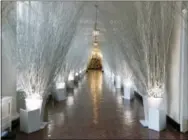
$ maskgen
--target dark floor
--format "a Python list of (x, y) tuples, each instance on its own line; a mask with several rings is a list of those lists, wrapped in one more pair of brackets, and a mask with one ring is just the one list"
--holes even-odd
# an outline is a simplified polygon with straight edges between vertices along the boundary
[(139, 122), (139, 119), (143, 118), (143, 108), (137, 99), (131, 102), (122, 100), (121, 93), (113, 89), (113, 84), (110, 84), (109, 80), (104, 78), (101, 72), (97, 71), (90, 71), (86, 77), (80, 83), (77, 89), (72, 94), (70, 93), (67, 100), (64, 102), (59, 103), (49, 102), (47, 108), (47, 119), (49, 123), (47, 127), (40, 131), (28, 135), (17, 131), (17, 140), (31, 140), (54, 139), (114, 139), (178, 139), (188, 139), (188, 134), (182, 134), (176, 131), (168, 126), (167, 130), (159, 133), (154, 131), (143, 128)]

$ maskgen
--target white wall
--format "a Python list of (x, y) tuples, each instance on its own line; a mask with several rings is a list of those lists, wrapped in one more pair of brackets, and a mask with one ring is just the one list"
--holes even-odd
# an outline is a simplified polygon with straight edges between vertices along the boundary
[[(169, 117), (170, 117), (178, 123), (180, 123), (180, 115), (179, 117), (180, 111), (180, 90), (179, 86), (180, 74), (180, 52), (181, 40), (180, 42), (181, 34), (181, 17), (179, 12), (176, 12), (175, 18), (175, 22), (174, 27), (172, 32), (171, 43), (169, 59), (168, 67), (168, 71), (167, 88), (167, 104), (168, 102), (167, 111)], [(181, 10), (181, 3), (179, 2), (177, 2), (177, 9)]]
[(180, 86), (180, 94), (181, 92), (180, 101), (180, 118), (181, 132), (185, 132), (188, 131), (188, 60), (188, 47), (187, 36), (188, 38), (187, 29), (188, 28), (187, 21), (187, 10), (184, 9), (182, 12), (184, 18), (182, 18), (182, 31), (181, 42), (182, 40), (181, 47), (181, 67)]
[[(1, 56), (0, 58), (0, 77), (2, 80), (1, 76), (2, 78), (1, 71), (1, 65), (2, 67), (1, 62)], [(0, 20), (0, 32), (2, 32), (1, 25), (1, 17)], [(2, 91), (1, 88), (2, 83), (1, 85), (1, 79), (0, 81), (0, 91)], [(2, 116), (1, 111), (2, 113), (1, 106), (0, 108), (0, 116)], [(2, 123), (1, 125), (2, 121), (1, 120), (0, 124), (2, 127)], [(3, 15), (1, 13), (1, 9), (0, 11), (0, 15)], [(3, 44), (1, 42), (1, 38), (0, 40), (0, 44)], [(0, 50), (0, 54), (3, 54), (1, 52), (1, 48)], [(0, 126), (0, 131), (1, 133), (1, 129), (2, 129)], [(0, 3), (0, 8), (1, 6), (1, 1)], [(1, 35), (0, 34), (0, 36), (1, 36)], [(2, 93), (1, 94), (2, 96)]]
[[(14, 18), (16, 18), (16, 8), (15, 10), (16, 2), (12, 2), (10, 5), (10, 2), (6, 2), (2, 2), (3, 9), (2, 14), (2, 66), (2, 78), (2, 96), (12, 96), (13, 100), (12, 112), (13, 118), (14, 119), (18, 118), (17, 117), (16, 98), (16, 68), (15, 63), (14, 63), (12, 58), (14, 54), (12, 54), (11, 47), (12, 49), (13, 45), (16, 45), (16, 37), (15, 33), (16, 29), (16, 24), (14, 20), (10, 21), (11, 18), (7, 15), (14, 16), (15, 16)], [(9, 5), (7, 4), (9, 3)]]

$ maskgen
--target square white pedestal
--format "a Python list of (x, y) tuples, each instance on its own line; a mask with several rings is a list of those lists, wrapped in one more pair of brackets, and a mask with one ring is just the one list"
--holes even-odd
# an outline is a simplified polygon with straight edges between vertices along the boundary
[(134, 90), (132, 88), (124, 86), (124, 90), (123, 88), (124, 94), (123, 98), (128, 100), (132, 100), (134, 96)]
[(53, 94), (54, 97), (56, 101), (61, 101), (66, 99), (67, 98), (66, 95), (66, 89), (64, 88), (60, 88), (62, 89), (56, 89), (56, 90)]
[(114, 77), (114, 76), (111, 76), (111, 80), (113, 84), (115, 80)]
[(118, 89), (120, 89), (122, 85), (121, 80), (122, 79), (118, 76), (116, 76), (115, 79), (115, 87)]
[(21, 131), (26, 133), (30, 133), (40, 130), (40, 124), (41, 126), (40, 119), (40, 109), (30, 110), (30, 111), (28, 110), (20, 109), (20, 129)]
[(156, 131), (161, 131), (165, 129), (166, 127), (166, 114), (164, 110), (160, 110), (155, 108), (149, 108), (148, 123), (148, 128)]
[(115, 86), (117, 89), (121, 89), (121, 82), (119, 81), (115, 81)]

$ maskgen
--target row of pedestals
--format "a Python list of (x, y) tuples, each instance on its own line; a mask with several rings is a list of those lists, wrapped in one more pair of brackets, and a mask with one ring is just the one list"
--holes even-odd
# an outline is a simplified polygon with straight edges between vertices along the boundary
[[(20, 129), (21, 131), (29, 134), (30, 133), (35, 132), (43, 128), (44, 128), (44, 124), (45, 123), (41, 122), (41, 115), (40, 117), (41, 112), (41, 108), (34, 108), (30, 109), (20, 109)], [(70, 80), (66, 82), (65, 86), (63, 86), (60, 88), (56, 88), (52, 91), (52, 95), (55, 100), (58, 101), (62, 101), (67, 99), (67, 88), (69, 89), (73, 89), (74, 87), (74, 83), (83, 78), (84, 74), (83, 73), (79, 75), (76, 75), (74, 78), (74, 80)], [(33, 103), (34, 104), (35, 104), (34, 100)], [(41, 103), (42, 105), (42, 102)]]
[(112, 79), (116, 81), (113, 81), (115, 85), (116, 89), (122, 89), (123, 86), (123, 98), (128, 100), (132, 100), (134, 97), (134, 89), (130, 86), (125, 85), (127, 84), (122, 84), (120, 78), (115, 78), (117, 79)]
[[(157, 131), (161, 131), (165, 129), (166, 127), (166, 112), (163, 106), (165, 106), (163, 98), (155, 98), (144, 96), (143, 96), (144, 114), (145, 118), (144, 120), (140, 120), (140, 122), (144, 127), (148, 127), (149, 129)], [(132, 86), (127, 86), (126, 84), (122, 84), (120, 77), (111, 77), (112, 82), (114, 82), (115, 88), (118, 89), (122, 89), (123, 86), (123, 98), (127, 100), (132, 100), (134, 97), (134, 90)]]

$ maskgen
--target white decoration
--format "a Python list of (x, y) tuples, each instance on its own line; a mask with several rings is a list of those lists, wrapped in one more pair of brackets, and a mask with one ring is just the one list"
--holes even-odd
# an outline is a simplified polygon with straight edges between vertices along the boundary
[[(37, 97), (38, 96), (31, 95), (33, 96), (28, 97), (25, 99), (26, 107), (27, 110), (30, 111), (38, 109), (41, 109), (43, 100), (42, 99)], [(35, 95), (37, 95), (36, 93)]]
[(149, 98), (145, 96), (143, 98), (144, 108), (144, 112), (145, 120), (140, 120), (140, 122), (144, 127), (148, 127), (148, 128), (156, 131), (160, 131), (165, 129), (166, 127), (166, 113), (164, 109), (162, 108), (162, 104), (163, 98), (157, 98), (149, 97)]
[(165, 109), (163, 107), (163, 103), (164, 99), (162, 98), (160, 98), (148, 97), (148, 102), (149, 108), (163, 109)]
[(128, 100), (132, 100), (134, 96), (134, 91), (132, 87), (126, 86), (124, 84), (123, 92), (124, 90), (124, 94), (123, 98)]
[(112, 73), (111, 78), (111, 80), (114, 84), (115, 78), (113, 77), (115, 77)]
[(20, 109), (20, 130), (26, 133), (30, 133), (35, 132), (39, 130), (40, 130), (41, 125), (40, 118), (40, 109), (30, 110), (28, 110)]
[(98, 30), (94, 30), (93, 32), (93, 36), (98, 36), (99, 35), (99, 31)]
[(78, 82), (79, 78), (80, 75), (77, 73), (75, 73), (75, 76), (74, 81), (77, 82)]
[(129, 79), (128, 79), (124, 81), (124, 86), (127, 87), (131, 88), (133, 86), (133, 82)]
[[(72, 2), (68, 3), (64, 2), (47, 2), (47, 3), (28, 1), (24, 2), (20, 1), (16, 3), (17, 7), (17, 16), (13, 16), (9, 4), (4, 4), (2, 14), (3, 16), (2, 21), (4, 29), (2, 30), (3, 42), (13, 42), (10, 40), (16, 40), (17, 43), (12, 45), (16, 58), (18, 73), (18, 84), (26, 93), (26, 97), (36, 93), (40, 94), (42, 99), (48, 92), (46, 92), (57, 75), (62, 74), (70, 81), (69, 87), (73, 87), (74, 76), (69, 76), (70, 72), (76, 69), (86, 69), (89, 56), (91, 52), (92, 41), (92, 37), (93, 25), (87, 23), (94, 20), (88, 18), (93, 16), (92, 8), (87, 12), (89, 10), (82, 10), (91, 4), (76, 3)], [(128, 67), (135, 78), (134, 83), (141, 92), (148, 93), (150, 97), (163, 97), (165, 89), (167, 67), (168, 61), (169, 48), (171, 45), (170, 38), (174, 24), (174, 11), (177, 12), (174, 8), (176, 6), (174, 2), (151, 2), (149, 1), (145, 2), (115, 3), (109, 2), (105, 3), (105, 7), (113, 7), (113, 9), (109, 8), (105, 8), (106, 13), (99, 16), (105, 16), (105, 18), (100, 17), (101, 29), (104, 38), (100, 38), (100, 48), (103, 54), (103, 66), (112, 72), (122, 76), (122, 79), (126, 78), (130, 74), (126, 67)], [(117, 88), (121, 88), (121, 83), (115, 79)], [(94, 35), (98, 35), (100, 33), (95, 30)], [(113, 11), (114, 16), (111, 16), (111, 11)], [(16, 26), (16, 30), (12, 29)], [(6, 34), (11, 35), (6, 37)], [(102, 7), (104, 7), (101, 2)], [(109, 19), (111, 20), (109, 24)]]
[(121, 88), (121, 80), (120, 76), (116, 76), (115, 83), (116, 88), (119, 89)]
[(60, 89), (65, 88), (65, 82), (58, 82), (60, 83), (56, 83), (56, 89)]
[(68, 77), (68, 81), (73, 81), (74, 79), (74, 74), (72, 73), (70, 73)]
[(160, 98), (162, 98), (164, 95), (164, 84), (158, 85), (157, 83), (156, 85), (148, 90), (148, 93), (149, 97)]
[(162, 110), (155, 108), (149, 108), (149, 112), (148, 123), (148, 128), (156, 131), (161, 131), (165, 129), (166, 127), (166, 114), (164, 110)]

